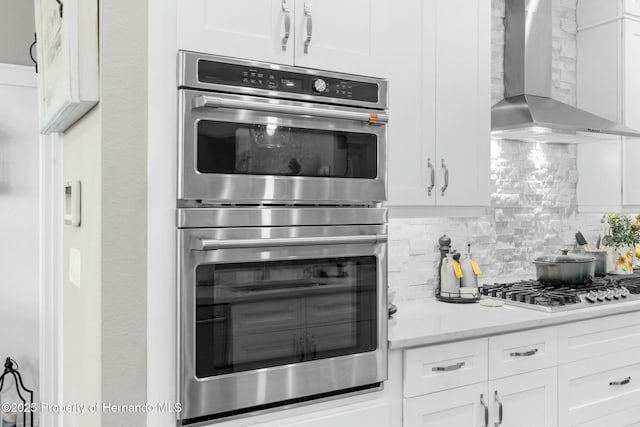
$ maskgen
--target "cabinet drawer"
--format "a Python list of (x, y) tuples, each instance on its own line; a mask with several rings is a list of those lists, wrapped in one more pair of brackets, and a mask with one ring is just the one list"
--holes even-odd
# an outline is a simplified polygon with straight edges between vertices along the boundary
[(613, 354), (620, 351), (640, 346), (640, 312), (624, 314), (568, 324), (560, 326), (558, 330), (558, 351), (559, 363), (562, 364), (606, 354)]
[(637, 407), (640, 400), (640, 347), (612, 354), (575, 362), (559, 367), (558, 382), (559, 405), (560, 411), (559, 418), (561, 426), (571, 426), (594, 421)]
[(606, 416), (605, 417), (587, 421), (587, 422), (575, 425), (578, 427), (600, 427), (604, 426), (613, 427), (621, 426), (628, 427), (640, 427), (640, 405), (631, 409)]
[(489, 379), (494, 379), (545, 368), (557, 365), (558, 358), (557, 335), (557, 328), (553, 327), (501, 335), (489, 338)]
[(404, 397), (412, 397), (488, 380), (488, 367), (487, 363), (488, 351), (488, 338), (479, 339), (413, 349), (405, 351)]

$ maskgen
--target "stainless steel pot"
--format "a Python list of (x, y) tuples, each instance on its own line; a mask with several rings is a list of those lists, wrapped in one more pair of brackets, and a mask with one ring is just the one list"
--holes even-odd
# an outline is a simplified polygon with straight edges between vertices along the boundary
[(552, 256), (544, 256), (536, 258), (533, 262), (536, 267), (536, 276), (539, 281), (552, 284), (582, 284), (590, 282), (594, 278), (595, 270), (596, 258), (592, 256), (578, 255), (569, 255), (567, 250), (563, 250), (562, 255)]

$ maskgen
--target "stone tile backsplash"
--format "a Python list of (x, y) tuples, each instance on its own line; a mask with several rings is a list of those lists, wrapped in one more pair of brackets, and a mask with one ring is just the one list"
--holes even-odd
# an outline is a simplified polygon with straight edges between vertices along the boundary
[(577, 170), (575, 145), (557, 144), (538, 144), (519, 141), (493, 140), (491, 149), (492, 185), (491, 205), (481, 217), (447, 217), (391, 218), (389, 224), (389, 286), (397, 291), (397, 298), (402, 300), (426, 297), (432, 294), (436, 281), (439, 256), (437, 239), (445, 233), (452, 238), (452, 246), (463, 253), (468, 243), (483, 270), (482, 282), (531, 278), (534, 274), (533, 258), (574, 246), (576, 230), (581, 230), (592, 243), (600, 230), (600, 215), (578, 215), (576, 198)]
[[(452, 238), (454, 248), (464, 252), (468, 243), (472, 244), (472, 252), (483, 269), (482, 282), (531, 278), (535, 273), (531, 259), (543, 254), (555, 252), (574, 245), (576, 231), (581, 230), (585, 236), (593, 241), (600, 230), (600, 215), (578, 215), (576, 189), (578, 174), (575, 145), (555, 144), (541, 144), (493, 139), (491, 143), (491, 176), (492, 188), (491, 203), (482, 217), (448, 217), (390, 218), (389, 225), (389, 286), (394, 289), (398, 300), (416, 299), (432, 295), (436, 282), (439, 257), (437, 239), (445, 233)], [(560, 101), (576, 105), (576, 0), (554, 0), (553, 36), (553, 96)], [(492, 0), (492, 104), (499, 102), (504, 94), (503, 57), (505, 0)]]

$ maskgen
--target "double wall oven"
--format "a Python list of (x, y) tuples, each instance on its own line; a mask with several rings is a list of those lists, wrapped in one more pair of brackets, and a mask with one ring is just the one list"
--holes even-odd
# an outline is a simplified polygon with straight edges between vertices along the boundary
[(386, 82), (382, 80), (180, 51), (179, 111), (178, 242), (178, 311), (179, 315), (178, 396), (183, 405), (179, 423), (186, 425), (379, 388), (387, 375), (387, 316), (386, 295), (387, 211), (380, 205), (386, 198)]

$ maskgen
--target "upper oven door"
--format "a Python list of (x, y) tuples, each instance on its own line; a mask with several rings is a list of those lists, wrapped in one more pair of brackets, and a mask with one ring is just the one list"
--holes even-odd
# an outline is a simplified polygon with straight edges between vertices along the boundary
[(184, 229), (179, 231), (180, 275), (179, 289), (180, 303), (180, 400), (183, 404), (182, 419), (190, 419), (206, 415), (219, 414), (379, 383), (386, 379), (387, 347), (386, 266), (386, 225), (373, 226), (280, 227), (209, 229)]
[(261, 204), (369, 204), (386, 200), (387, 116), (368, 110), (237, 95), (180, 90), (180, 107), (183, 112), (180, 123), (179, 179), (178, 198), (185, 200), (199, 200), (218, 203)]

